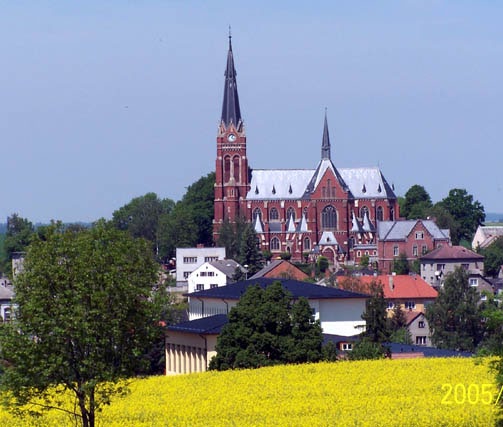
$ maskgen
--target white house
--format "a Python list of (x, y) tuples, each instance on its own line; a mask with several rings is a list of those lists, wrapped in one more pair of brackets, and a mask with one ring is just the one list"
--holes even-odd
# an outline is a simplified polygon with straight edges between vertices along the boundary
[(503, 225), (497, 226), (483, 226), (479, 225), (476, 231), (472, 241), (472, 248), (474, 251), (476, 250), (485, 248), (489, 246), (499, 237), (503, 237)]
[(196, 268), (188, 277), (188, 292), (191, 293), (198, 291), (206, 290), (232, 283), (237, 268), (239, 268), (244, 275), (248, 274), (246, 269), (234, 260), (218, 260), (216, 261), (203, 263), (200, 267)]
[(186, 284), (188, 280), (189, 275), (204, 263), (207, 262), (211, 262), (225, 259), (226, 255), (225, 247), (197, 247), (195, 248), (176, 248), (176, 278), (177, 284)]

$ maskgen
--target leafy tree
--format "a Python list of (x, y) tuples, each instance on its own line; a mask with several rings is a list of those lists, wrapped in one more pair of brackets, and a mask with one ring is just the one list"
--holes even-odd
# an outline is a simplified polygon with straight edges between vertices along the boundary
[(503, 307), (501, 303), (493, 293), (486, 292), (486, 300), (481, 303), (480, 307), (484, 321), (484, 326), (485, 332), (483, 341), (480, 349), (483, 353), (503, 356)]
[(101, 220), (92, 229), (81, 231), (64, 231), (55, 225), (52, 233), (46, 233), (46, 240), (35, 239), (28, 249), (23, 271), (15, 280), (16, 295), (14, 301), (19, 307), (16, 319), (0, 326), (0, 353), (5, 369), (0, 384), (12, 393), (11, 405), (20, 405), (41, 400), (48, 406), (55, 405), (61, 410), (69, 411), (51, 400), (52, 388), (57, 386), (73, 394), (75, 399), (74, 415), (80, 417), (82, 427), (93, 427), (100, 408), (110, 402), (111, 397), (126, 390), (123, 380), (146, 369), (149, 362), (146, 350), (163, 334), (159, 324), (164, 295), (152, 293), (152, 286), (156, 282), (158, 269), (145, 240), (134, 239)]
[(381, 343), (375, 342), (367, 337), (364, 337), (356, 343), (351, 351), (347, 352), (347, 358), (350, 360), (364, 360), (381, 359), (385, 357), (387, 351)]
[(482, 316), (479, 306), (480, 297), (477, 291), (469, 285), (467, 272), (459, 266), (455, 271), (447, 274), (443, 286), (439, 291), (438, 296), (434, 303), (427, 307), (426, 316), (432, 332), (432, 341), (434, 345), (440, 348), (473, 351), (482, 339)]
[(412, 219), (425, 218), (427, 210), (431, 208), (432, 204), (430, 196), (423, 186), (416, 184), (409, 188), (405, 195), (404, 201), (400, 208), (401, 215), (408, 219)]
[(473, 200), (473, 196), (467, 193), (466, 189), (451, 189), (447, 197), (443, 199), (440, 203), (452, 216), (457, 223), (457, 227), (453, 231), (451, 228), (451, 239), (454, 244), (458, 244), (462, 239), (471, 240), (478, 226), (484, 222), (485, 218), (484, 208), (480, 202)]
[(253, 368), (286, 363), (313, 362), (321, 359), (322, 332), (319, 322), (314, 320), (307, 300), (301, 298), (294, 304), (290, 293), (284, 290), (280, 282), (275, 282), (264, 289), (257, 285), (249, 287), (235, 307), (230, 310), (228, 322), (222, 330), (217, 340), (216, 350), (218, 354), (210, 361), (210, 369), (223, 370), (239, 368)]
[(159, 230), (158, 237), (159, 253), (163, 255), (162, 258), (168, 258), (174, 255), (177, 247), (193, 247), (197, 245), (198, 241), (198, 227), (191, 209), (185, 205), (177, 204), (169, 215), (162, 215), (159, 220)]
[(370, 259), (369, 255), (362, 255), (359, 263), (362, 268), (368, 268), (370, 260)]
[(317, 259), (317, 268), (320, 273), (325, 273), (325, 272), (329, 267), (329, 262), (327, 258), (323, 256), (319, 256)]
[(235, 259), (239, 259), (240, 251), (241, 250), (240, 243), (248, 224), (244, 217), (238, 217), (235, 222), (231, 222), (226, 219), (222, 224), (219, 231), (219, 236), (217, 244), (221, 247), (226, 247), (226, 254), (227, 258)]
[(3, 267), (3, 271), (11, 275), (11, 260), (14, 253), (19, 252), (24, 252), (29, 244), (35, 231), (32, 223), (27, 219), (21, 217), (15, 213), (7, 218), (7, 223), (6, 234), (4, 244), (4, 258), (2, 261)]
[(258, 246), (259, 242), (255, 230), (251, 224), (246, 224), (242, 235), (240, 241), (238, 260), (241, 265), (246, 265), (248, 270), (248, 274), (252, 275), (261, 269), (263, 262), (263, 258)]
[(367, 293), (370, 294), (370, 298), (366, 301), (366, 308), (361, 317), (366, 323), (365, 330), (362, 335), (372, 342), (377, 343), (381, 343), (387, 341), (389, 337), (389, 332), (388, 327), (386, 310), (387, 306), (382, 285), (374, 280), (373, 280), (368, 287)]
[(409, 263), (407, 259), (407, 257), (405, 253), (400, 253), (398, 257), (394, 259), (393, 266), (393, 270), (396, 274), (401, 275), (405, 275), (409, 274), (410, 268)]
[(407, 326), (407, 321), (404, 310), (402, 308), (400, 303), (396, 303), (393, 309), (392, 316), (388, 320), (388, 328), (390, 332), (390, 342), (406, 344), (412, 344), (412, 338)]
[(481, 250), (480, 253), (485, 257), (484, 262), (484, 269), (485, 275), (494, 277), (498, 276), (500, 269), (503, 264), (503, 237), (499, 237), (492, 243), (488, 247)]

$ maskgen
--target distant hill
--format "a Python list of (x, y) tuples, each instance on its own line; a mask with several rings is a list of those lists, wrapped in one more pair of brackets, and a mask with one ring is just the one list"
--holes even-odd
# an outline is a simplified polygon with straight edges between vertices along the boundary
[(495, 223), (499, 222), (503, 223), (503, 213), (488, 213), (490, 212), (486, 213), (486, 217), (485, 222), (488, 223)]

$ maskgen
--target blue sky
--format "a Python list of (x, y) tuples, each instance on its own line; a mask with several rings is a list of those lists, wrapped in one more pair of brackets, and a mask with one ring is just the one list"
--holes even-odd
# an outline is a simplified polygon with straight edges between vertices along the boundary
[(321, 1), (317, 2), (159, 1), (89, 0), (85, 2), (0, 0), (0, 138), (3, 178), (0, 188), (0, 221), (15, 212), (35, 222), (48, 220), (87, 221), (107, 217), (134, 197), (153, 191), (163, 198), (181, 199), (187, 186), (214, 169), (216, 150), (215, 138), (221, 110), (228, 28), (231, 24), (242, 114), (247, 128), (249, 163), (254, 168), (315, 168), (319, 160), (324, 110), (328, 109), (333, 161), (337, 167), (379, 166), (401, 196), (414, 184), (423, 185), (435, 201), (443, 199), (451, 188), (464, 188), (490, 212), (503, 212), (503, 188), (501, 127), (503, 114), (503, 1)]

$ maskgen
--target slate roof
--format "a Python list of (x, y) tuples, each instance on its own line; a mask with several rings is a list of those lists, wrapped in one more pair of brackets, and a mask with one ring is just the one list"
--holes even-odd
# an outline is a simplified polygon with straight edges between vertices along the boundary
[(268, 273), (282, 263), (287, 261), (281, 260), (273, 260), (252, 276), (251, 275), (250, 280), (265, 276)]
[(340, 174), (351, 192), (355, 198), (390, 198), (395, 199), (396, 197), (393, 190), (384, 177), (378, 167), (369, 167), (367, 168), (338, 168)]
[(227, 277), (231, 278), (233, 277), (235, 273), (236, 267), (239, 267), (243, 273), (247, 273), (247, 270), (237, 262), (234, 260), (230, 259), (227, 259), (223, 260), (218, 260), (208, 263), (212, 266), (216, 268), (227, 276)]
[(237, 74), (234, 65), (233, 53), (232, 50), (231, 37), (229, 34), (229, 46), (225, 76), (224, 94), (221, 121), (228, 127), (232, 122), (238, 130), (241, 125), (242, 121), (240, 109), (236, 78)]
[(484, 257), (464, 247), (460, 246), (442, 246), (438, 248), (433, 250), (427, 254), (423, 255), (419, 260), (460, 260), (458, 261), (466, 260), (470, 260), (483, 261)]
[(228, 321), (227, 315), (223, 314), (216, 315), (179, 323), (175, 325), (168, 326), (168, 330), (181, 332), (185, 332), (199, 334), (219, 334), (222, 328)]
[(368, 295), (329, 287), (321, 286), (306, 282), (291, 279), (273, 278), (257, 278), (238, 282), (225, 286), (184, 294), (188, 296), (195, 295), (199, 298), (230, 299), (238, 300), (244, 293), (249, 286), (256, 285), (265, 288), (275, 282), (280, 281), (284, 289), (290, 292), (294, 298), (304, 297), (310, 299), (339, 299), (362, 298), (368, 298)]
[[(363, 276), (358, 279), (365, 284), (369, 284), (373, 281), (376, 281), (382, 284), (385, 299), (403, 299), (434, 298), (438, 297), (438, 292), (418, 275), (381, 275), (377, 276)], [(392, 286), (390, 286), (390, 281), (392, 281)]]
[(377, 226), (377, 232), (379, 240), (383, 241), (384, 240), (388, 241), (393, 240), (404, 240), (412, 231), (418, 221), (421, 221), (427, 231), (432, 235), (434, 239), (438, 239), (442, 240), (449, 239), (449, 235), (439, 228), (433, 220), (401, 220), (397, 221), (378, 221)]

